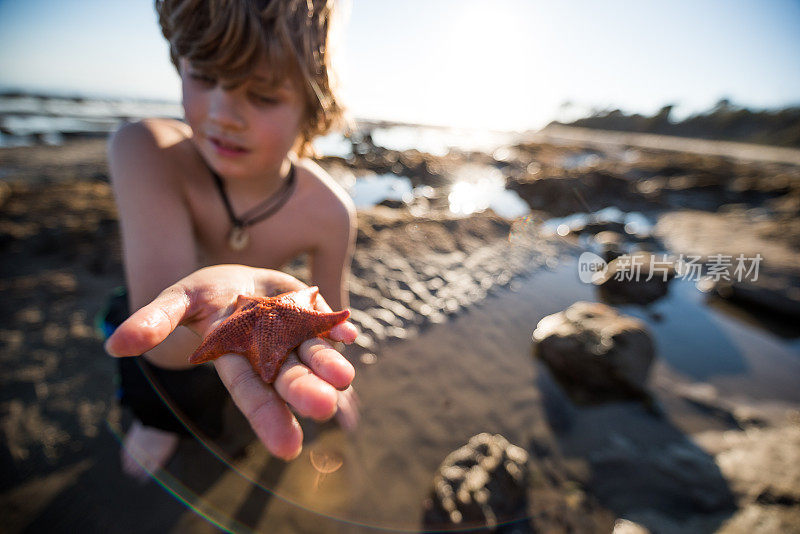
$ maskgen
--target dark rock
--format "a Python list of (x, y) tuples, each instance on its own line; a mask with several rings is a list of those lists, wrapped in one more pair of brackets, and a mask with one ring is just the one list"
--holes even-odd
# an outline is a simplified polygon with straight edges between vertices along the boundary
[(440, 466), (434, 478), (434, 486), (430, 500), (426, 502), (425, 523), (431, 527), (470, 527), (483, 526), (493, 531), (512, 532), (506, 529), (498, 529), (498, 522), (527, 517), (527, 490), (529, 482), (528, 453), (523, 449), (509, 443), (503, 436), (483, 433), (471, 438), (466, 445), (449, 454)]
[(800, 320), (800, 278), (788, 274), (764, 272), (762, 271), (756, 279), (728, 280), (722, 279), (714, 283), (714, 294), (719, 297), (745, 307), (756, 307), (763, 311), (781, 315), (791, 319)]
[(574, 227), (572, 231), (579, 234), (585, 234), (583, 233), (594, 234), (608, 231), (623, 234), (625, 231), (625, 226), (623, 223), (615, 221), (589, 221), (582, 225)]
[(585, 173), (567, 174), (559, 174), (555, 172), (548, 176), (537, 177), (532, 180), (523, 178), (509, 181), (508, 188), (515, 190), (534, 210), (544, 210), (555, 216), (562, 216), (583, 211), (594, 211), (611, 205), (622, 206), (634, 200), (640, 201), (641, 196), (630, 191), (629, 183), (620, 176), (606, 172), (593, 170)]
[(636, 318), (621, 315), (612, 308), (602, 303), (575, 302), (567, 310), (542, 318), (533, 334), (534, 354), (544, 362), (573, 401), (579, 404), (596, 404), (613, 400), (636, 399), (650, 399), (644, 386), (655, 353), (653, 341), (644, 324)]
[(434, 488), (424, 505), (423, 523), (426, 531), (469, 532), (492, 532), (508, 534), (591, 532), (611, 532), (614, 524), (614, 515), (599, 505), (597, 501), (569, 476), (569, 471), (562, 457), (543, 441), (535, 440), (530, 443), (527, 451), (510, 443), (502, 436), (483, 433), (471, 438), (467, 444), (449, 455), (438, 469), (434, 479)]
[(386, 199), (377, 204), (380, 206), (384, 206), (393, 209), (397, 209), (405, 207), (406, 203), (401, 200)]
[(643, 305), (651, 303), (667, 294), (669, 282), (675, 276), (675, 270), (673, 264), (663, 256), (650, 254), (646, 252), (637, 252), (633, 254), (620, 256), (609, 263), (608, 268), (602, 278), (598, 280), (600, 296), (604, 301), (610, 304), (638, 304)]

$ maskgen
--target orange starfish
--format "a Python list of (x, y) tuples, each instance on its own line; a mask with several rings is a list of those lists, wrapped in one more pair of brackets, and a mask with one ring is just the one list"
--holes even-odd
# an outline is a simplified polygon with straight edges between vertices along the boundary
[(195, 364), (211, 361), (227, 353), (235, 353), (246, 357), (265, 383), (273, 383), (289, 352), (306, 340), (327, 333), (332, 327), (349, 318), (349, 310), (330, 313), (316, 311), (313, 305), (318, 294), (318, 287), (309, 287), (304, 289), (285, 293), (272, 297), (258, 297), (238, 296), (236, 311), (213, 330), (190, 357), (189, 362)]

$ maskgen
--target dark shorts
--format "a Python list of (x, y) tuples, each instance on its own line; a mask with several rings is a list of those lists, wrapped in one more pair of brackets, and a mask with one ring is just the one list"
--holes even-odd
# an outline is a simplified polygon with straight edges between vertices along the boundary
[[(222, 433), (224, 407), (230, 397), (211, 364), (200, 365), (188, 370), (172, 370), (160, 368), (139, 355), (138, 357), (117, 358), (117, 396), (120, 403), (130, 409), (135, 417), (144, 425), (183, 435), (190, 435), (197, 431), (209, 437), (216, 438)], [(127, 292), (121, 288), (112, 294), (105, 309), (98, 315), (97, 326), (107, 338), (129, 315)]]

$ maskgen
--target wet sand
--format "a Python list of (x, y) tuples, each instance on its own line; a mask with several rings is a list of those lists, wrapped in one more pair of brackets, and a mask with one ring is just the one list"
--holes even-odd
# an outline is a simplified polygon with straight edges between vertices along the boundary
[[(302, 457), (289, 465), (269, 457), (232, 411), (227, 435), (213, 445), (186, 440), (159, 480), (141, 487), (121, 476), (117, 434), (129, 421), (113, 404), (113, 362), (104, 355), (91, 323), (109, 291), (122, 282), (115, 211), (107, 183), (102, 140), (3, 151), (0, 290), (2, 379), (1, 500), (8, 531), (203, 532), (223, 528), (237, 531), (342, 532), (387, 528), (415, 531), (425, 527), (422, 511), (435, 470), (447, 454), (481, 431), (498, 432), (570, 481), (563, 502), (584, 501), (591, 516), (597, 526), (625, 516), (658, 532), (740, 530), (752, 516), (796, 520), (799, 482), (780, 495), (778, 508), (742, 490), (741, 475), (725, 461), (751, 446), (746, 440), (755, 432), (770, 432), (790, 444), (800, 399), (794, 386), (800, 376), (799, 336), (781, 335), (708, 305), (706, 297), (690, 285), (674, 284), (669, 296), (647, 308), (621, 308), (649, 323), (660, 349), (650, 384), (664, 415), (658, 418), (634, 402), (591, 408), (574, 407), (531, 355), (530, 334), (541, 317), (562, 310), (576, 300), (598, 300), (592, 287), (577, 282), (571, 258), (580, 250), (575, 236), (549, 237), (535, 231), (547, 213), (535, 212), (522, 227), (488, 212), (457, 218), (431, 201), (425, 214), (406, 207), (379, 206), (359, 213), (359, 236), (350, 298), (363, 335), (348, 354), (357, 367), (356, 385), (363, 404), (362, 423), (352, 435), (333, 426), (305, 424), (308, 440)], [(567, 155), (582, 153), (583, 148), (521, 145), (512, 160), (479, 153), (444, 157), (376, 152), (371, 160), (326, 160), (322, 165), (377, 172), (383, 158), (419, 183), (439, 184), (450, 165), (479, 161), (505, 168), (524, 197), (531, 157), (537, 157), (543, 173)], [(675, 250), (694, 247), (677, 211), (662, 202), (653, 213), (674, 217), (661, 225)], [(766, 237), (787, 270), (798, 253), (783, 239)], [(703, 242), (713, 252), (725, 230), (724, 224)], [(662, 156), (659, 165), (690, 165), (679, 158)], [(341, 467), (323, 477), (318, 470), (341, 462)], [(305, 271), (301, 261), (289, 269), (302, 277)], [(687, 497), (686, 486), (701, 488)]]

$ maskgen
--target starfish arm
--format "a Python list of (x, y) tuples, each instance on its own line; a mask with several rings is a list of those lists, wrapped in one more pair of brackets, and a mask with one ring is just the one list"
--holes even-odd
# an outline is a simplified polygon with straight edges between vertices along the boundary
[(226, 353), (244, 354), (249, 348), (251, 336), (251, 326), (257, 312), (252, 305), (238, 310), (219, 325), (215, 330), (210, 333), (190, 357), (189, 362), (195, 364), (203, 363), (214, 360)]
[(277, 375), (279, 369), (287, 358), (289, 349), (285, 347), (280, 338), (284, 330), (281, 324), (277, 319), (274, 311), (263, 315), (255, 323), (252, 334), (252, 356), (251, 363), (265, 383), (273, 383)]
[(216, 336), (207, 338), (201, 344), (189, 358), (189, 363), (196, 364), (205, 363), (216, 359), (227, 352), (223, 349), (219, 339)]
[(281, 367), (288, 357), (290, 350), (286, 350), (281, 347), (275, 347), (272, 351), (268, 348), (260, 350), (256, 366), (254, 366), (262, 379), (265, 383), (270, 384), (274, 382), (278, 374)]
[(333, 327), (349, 318), (350, 314), (350, 310), (344, 310), (337, 312), (313, 312), (317, 319), (313, 323), (313, 334), (303, 340), (313, 337), (320, 336), (326, 336)]

